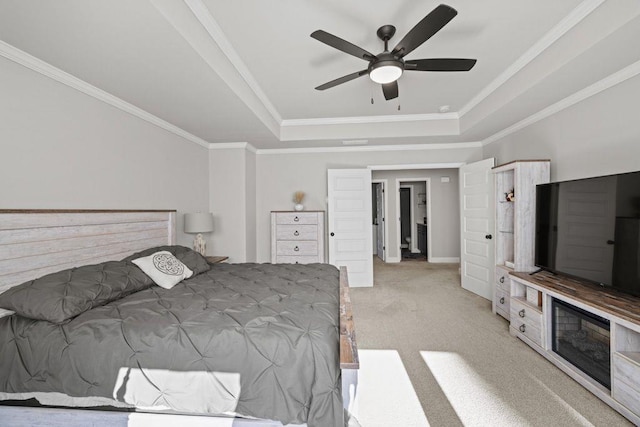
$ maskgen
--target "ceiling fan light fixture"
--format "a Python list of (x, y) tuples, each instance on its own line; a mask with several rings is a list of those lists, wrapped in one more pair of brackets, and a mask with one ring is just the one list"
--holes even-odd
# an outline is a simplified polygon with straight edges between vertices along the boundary
[(369, 74), (370, 79), (376, 83), (380, 84), (384, 84), (391, 83), (399, 79), (403, 72), (403, 69), (399, 63), (395, 61), (382, 61), (372, 65)]

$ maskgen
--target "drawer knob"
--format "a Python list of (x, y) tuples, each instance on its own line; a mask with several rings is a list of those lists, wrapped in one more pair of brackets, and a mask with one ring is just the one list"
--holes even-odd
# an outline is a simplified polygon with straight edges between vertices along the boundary
[(505, 300), (504, 296), (503, 298), (502, 296), (500, 299), (500, 304), (504, 304)]
[(295, 236), (299, 236), (299, 232), (297, 230), (293, 233), (294, 235)]
[(526, 330), (525, 324), (522, 324), (519, 328), (520, 332), (524, 333)]
[(504, 283), (504, 276), (502, 276), (499, 280), (500, 283)]
[(295, 222), (299, 222), (299, 217), (297, 216), (295, 216), (294, 219)]
[(294, 248), (294, 252), (295, 250), (296, 252), (300, 250), (298, 246), (295, 246)]
[(522, 318), (526, 317), (525, 316), (525, 309), (523, 309), (519, 311), (519, 316)]

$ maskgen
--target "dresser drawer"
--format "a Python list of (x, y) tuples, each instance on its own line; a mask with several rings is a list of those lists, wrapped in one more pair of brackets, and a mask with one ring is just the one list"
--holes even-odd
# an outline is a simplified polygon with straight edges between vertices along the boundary
[(316, 263), (320, 263), (320, 260), (318, 256), (288, 256), (285, 255), (281, 256), (277, 256), (277, 263), (292, 264), (303, 264)]
[(276, 214), (276, 224), (287, 224), (291, 225), (302, 224), (318, 224), (318, 213), (314, 212), (280, 212)]
[(325, 253), (324, 242), (325, 238), (324, 223), (324, 211), (271, 211), (271, 263), (290, 263), (294, 264), (321, 263), (325, 263)]
[(314, 256), (318, 255), (318, 241), (276, 241), (276, 254), (279, 256), (283, 255), (300, 256)]
[(318, 237), (318, 227), (315, 225), (286, 225), (278, 224), (276, 231), (276, 238), (278, 241), (289, 240), (316, 240)]

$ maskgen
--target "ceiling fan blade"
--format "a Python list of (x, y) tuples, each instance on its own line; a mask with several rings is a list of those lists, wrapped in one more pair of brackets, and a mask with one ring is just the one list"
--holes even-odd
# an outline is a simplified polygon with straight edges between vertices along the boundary
[(376, 58), (374, 55), (363, 49), (349, 42), (322, 30), (318, 30), (313, 32), (310, 36), (315, 39), (339, 50), (364, 60), (369, 61)]
[(468, 71), (473, 68), (477, 61), (476, 59), (450, 58), (435, 58), (431, 59), (410, 60), (405, 62), (405, 70), (428, 71), (434, 71), (438, 72), (443, 71)]
[(341, 77), (326, 83), (315, 88), (317, 90), (323, 90), (328, 89), (341, 84), (352, 80), (367, 74), (369, 70), (364, 70), (347, 75)]
[(404, 57), (434, 35), (448, 23), (452, 19), (457, 15), (457, 11), (449, 6), (441, 4), (432, 11), (407, 33), (401, 41), (396, 46), (391, 53), (395, 54), (399, 54), (400, 57)]
[(387, 84), (383, 84), (382, 87), (383, 93), (386, 100), (390, 100), (398, 97), (398, 85), (397, 81), (395, 81)]

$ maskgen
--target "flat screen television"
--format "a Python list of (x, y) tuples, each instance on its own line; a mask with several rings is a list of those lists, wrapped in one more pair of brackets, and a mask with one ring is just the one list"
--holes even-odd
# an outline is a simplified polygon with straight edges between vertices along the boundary
[(640, 297), (640, 171), (628, 173), (537, 185), (536, 194), (536, 218), (535, 263), (539, 268), (585, 280)]

